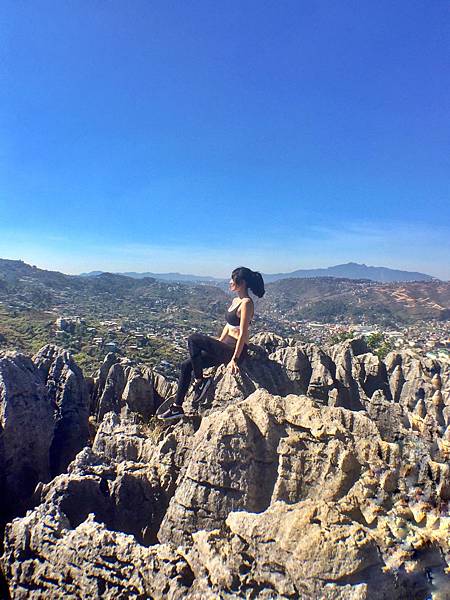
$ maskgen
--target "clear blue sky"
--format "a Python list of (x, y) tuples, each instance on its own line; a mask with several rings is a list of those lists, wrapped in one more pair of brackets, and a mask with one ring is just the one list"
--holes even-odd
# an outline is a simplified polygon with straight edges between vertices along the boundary
[(226, 276), (240, 264), (265, 272), (276, 272), (355, 261), (425, 272), (450, 279), (450, 5), (448, 0), (326, 0), (134, 1), (110, 0), (3, 0), (0, 18), (0, 258), (20, 258), (39, 266), (74, 273), (89, 270), (175, 271)]

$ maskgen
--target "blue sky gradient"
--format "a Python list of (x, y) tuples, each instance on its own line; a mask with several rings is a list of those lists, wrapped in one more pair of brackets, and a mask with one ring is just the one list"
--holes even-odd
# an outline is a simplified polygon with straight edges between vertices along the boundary
[(333, 265), (349, 261), (422, 271), (446, 279), (450, 279), (450, 68), (450, 6), (447, 1), (296, 1), (232, 0), (226, 3), (194, 0), (187, 2), (93, 0), (89, 2), (4, 0), (0, 20), (0, 257), (23, 259), (38, 266), (73, 273), (90, 270), (175, 271), (224, 276), (241, 264), (267, 273)]

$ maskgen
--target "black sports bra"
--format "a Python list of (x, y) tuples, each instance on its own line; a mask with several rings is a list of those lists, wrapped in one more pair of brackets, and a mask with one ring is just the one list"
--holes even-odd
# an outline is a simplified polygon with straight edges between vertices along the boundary
[(242, 304), (242, 300), (234, 309), (230, 311), (226, 309), (226, 315), (225, 317), (228, 324), (233, 327), (239, 327), (240, 323), (240, 317), (238, 317), (237, 313), (238, 307)]

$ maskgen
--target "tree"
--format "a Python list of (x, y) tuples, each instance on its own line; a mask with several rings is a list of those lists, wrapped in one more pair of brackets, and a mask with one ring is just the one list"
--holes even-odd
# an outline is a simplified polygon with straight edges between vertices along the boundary
[(390, 339), (386, 337), (386, 335), (380, 332), (376, 332), (367, 336), (366, 340), (369, 347), (380, 359), (384, 359), (389, 352), (394, 348)]
[(342, 332), (334, 334), (330, 339), (330, 343), (334, 345), (335, 344), (340, 343), (348, 339), (352, 339), (355, 335), (353, 331), (350, 331), (346, 332)]

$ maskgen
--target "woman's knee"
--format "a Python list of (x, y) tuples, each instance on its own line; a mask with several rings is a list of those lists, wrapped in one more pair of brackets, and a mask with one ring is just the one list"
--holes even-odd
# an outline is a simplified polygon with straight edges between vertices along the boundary
[(180, 363), (180, 370), (184, 372), (192, 369), (192, 363), (190, 358), (185, 360)]
[(190, 335), (189, 335), (187, 339), (188, 343), (193, 343), (197, 342), (203, 338), (205, 336), (202, 334), (197, 332)]
[(199, 333), (192, 333), (188, 338), (188, 344), (187, 342), (189, 352), (191, 356), (197, 355), (205, 346), (205, 339), (208, 337), (203, 334)]

